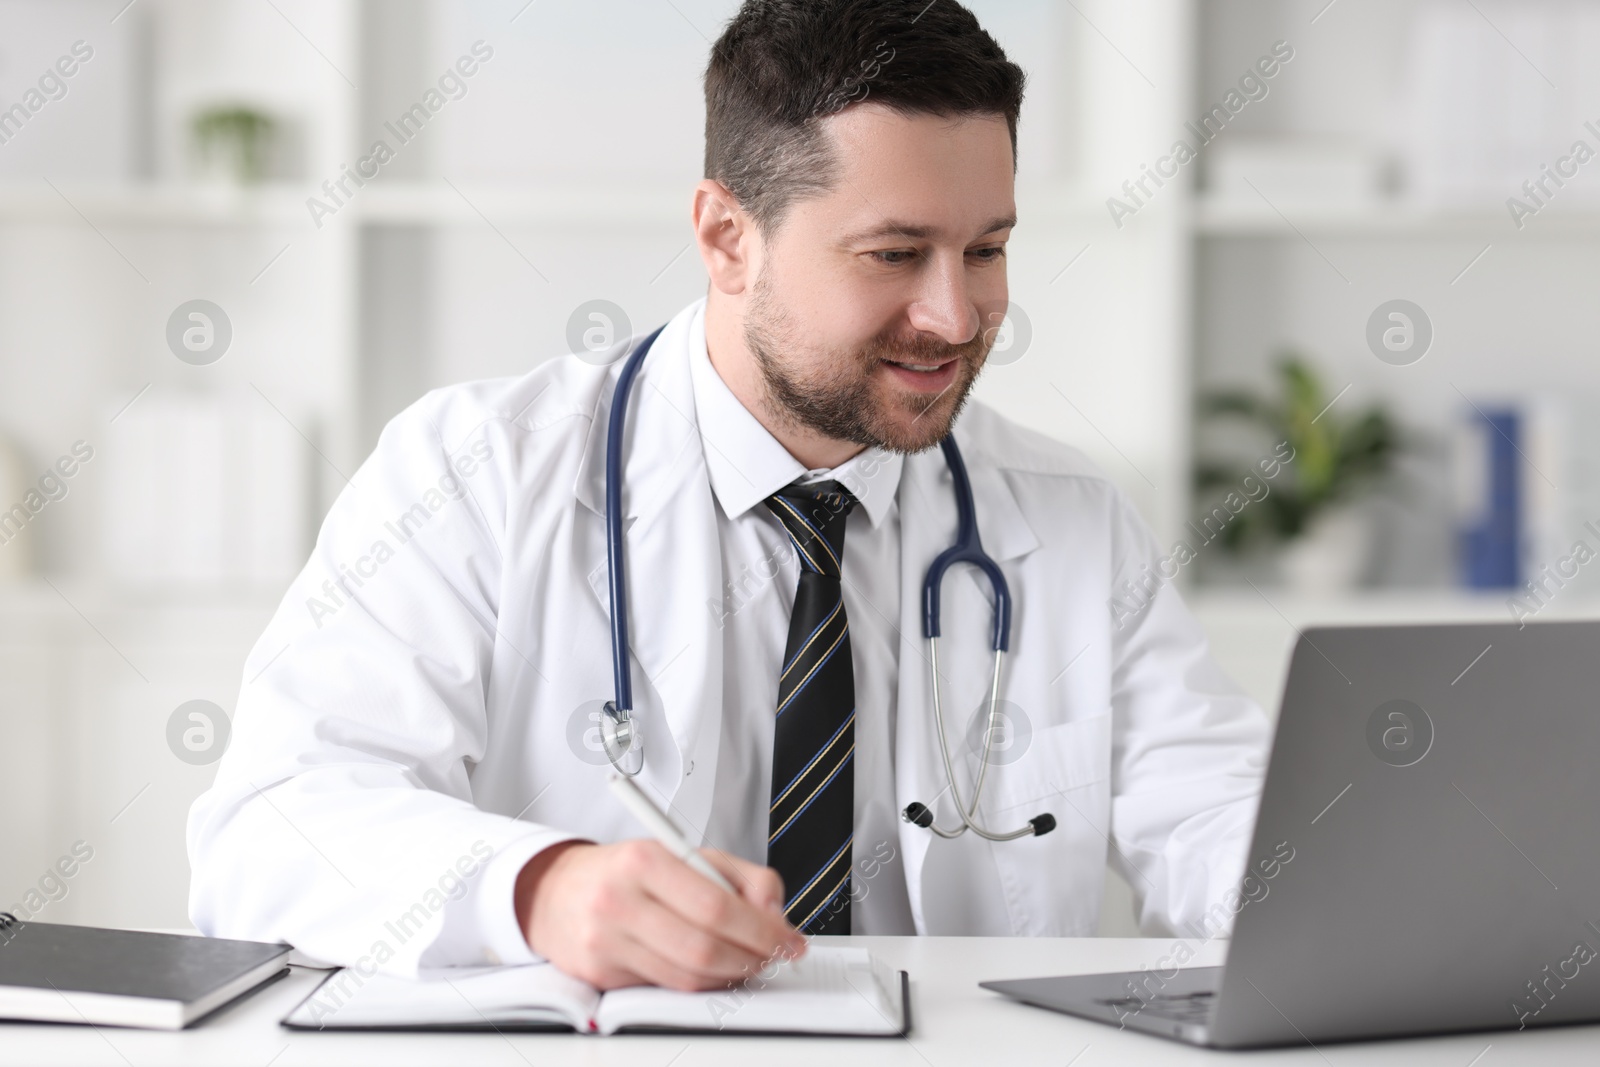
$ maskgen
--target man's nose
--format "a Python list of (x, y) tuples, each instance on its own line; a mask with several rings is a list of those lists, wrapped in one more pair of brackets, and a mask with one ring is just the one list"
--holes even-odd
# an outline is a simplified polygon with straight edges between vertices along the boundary
[(937, 257), (922, 279), (920, 291), (910, 307), (908, 316), (912, 325), (921, 331), (936, 334), (949, 344), (958, 345), (971, 341), (979, 329), (979, 314), (968, 289), (965, 264), (962, 255), (951, 257)]

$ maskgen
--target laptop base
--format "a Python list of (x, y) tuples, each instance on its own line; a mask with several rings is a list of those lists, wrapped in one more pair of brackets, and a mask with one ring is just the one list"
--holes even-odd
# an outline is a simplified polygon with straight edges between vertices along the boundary
[(1199, 967), (1160, 972), (1150, 970), (982, 982), (979, 986), (1031, 1005), (1127, 1029), (1149, 1033), (1197, 1046), (1210, 1046), (1210, 1020), (1222, 979), (1222, 967)]

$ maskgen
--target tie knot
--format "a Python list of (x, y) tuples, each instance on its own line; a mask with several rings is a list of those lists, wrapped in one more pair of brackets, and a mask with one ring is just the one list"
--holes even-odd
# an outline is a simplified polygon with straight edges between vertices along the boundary
[(786, 529), (798, 552), (804, 569), (834, 578), (841, 576), (846, 519), (857, 502), (856, 498), (836, 481), (829, 480), (808, 485), (793, 484), (769, 496), (765, 502)]

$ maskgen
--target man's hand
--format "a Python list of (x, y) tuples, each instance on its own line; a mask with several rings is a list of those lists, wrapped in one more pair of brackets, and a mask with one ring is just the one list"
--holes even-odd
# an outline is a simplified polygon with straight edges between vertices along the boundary
[(777, 956), (796, 957), (804, 953), (806, 940), (784, 918), (781, 880), (775, 871), (703, 848), (700, 853), (740, 891), (733, 896), (688, 866), (657, 842), (643, 839), (607, 845), (568, 841), (538, 853), (519, 873), (514, 893), (517, 918), (530, 947), (568, 973), (601, 989), (650, 984), (681, 990), (714, 990), (755, 974)]

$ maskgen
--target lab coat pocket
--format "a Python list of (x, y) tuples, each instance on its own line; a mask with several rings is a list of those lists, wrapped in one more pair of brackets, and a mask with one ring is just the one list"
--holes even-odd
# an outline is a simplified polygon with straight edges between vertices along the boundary
[(1055, 819), (1054, 829), (1044, 835), (993, 845), (993, 856), (1014, 936), (1089, 936), (1095, 931), (1099, 913), (1109, 835), (1111, 715), (1107, 713), (1044, 727), (1033, 734), (1025, 751), (1008, 766), (991, 766), (992, 790), (986, 787), (983, 808), (985, 822), (993, 831), (1011, 831), (1046, 813)]
[(983, 805), (991, 827), (1008, 829), (1044, 810), (1055, 811), (1050, 802), (1061, 794), (1110, 778), (1110, 712), (1040, 728), (1027, 737), (1026, 747), (1002, 763), (991, 762)]

